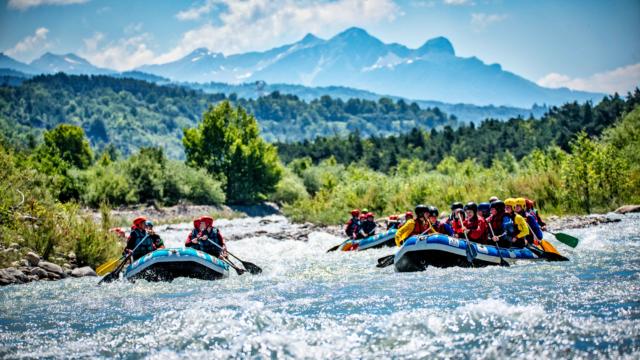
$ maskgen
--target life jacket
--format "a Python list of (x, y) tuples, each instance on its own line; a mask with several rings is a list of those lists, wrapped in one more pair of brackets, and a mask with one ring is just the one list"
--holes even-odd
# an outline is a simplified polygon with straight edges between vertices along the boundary
[(470, 231), (467, 234), (469, 240), (481, 243), (485, 243), (487, 236), (487, 225), (485, 219), (477, 215), (467, 218), (464, 222), (464, 227)]
[(366, 220), (368, 221), (364, 221), (361, 226), (362, 231), (365, 233), (365, 236), (370, 236), (374, 234), (375, 234), (376, 224), (374, 221), (370, 221)]
[(453, 233), (453, 235), (460, 237), (463, 237), (463, 234), (464, 232), (462, 228), (462, 224), (458, 218), (452, 220), (450, 225), (452, 229)]
[(437, 221), (431, 225), (433, 225), (433, 230), (438, 233), (443, 234), (450, 236), (453, 236), (453, 231), (450, 225), (447, 224), (443, 222)]
[(360, 221), (357, 217), (353, 216), (347, 223), (345, 228), (345, 232), (347, 236), (352, 237), (359, 231), (361, 225)]
[(134, 261), (145, 255), (155, 250), (153, 245), (153, 240), (148, 236), (144, 230), (137, 228), (132, 228), (130, 235), (129, 236), (131, 241), (127, 243), (133, 247), (129, 250), (134, 250), (132, 255)]
[(424, 233), (428, 230), (430, 229), (430, 225), (424, 221), (415, 220), (414, 227), (411, 233), (411, 235), (419, 235)]
[[(219, 258), (221, 251), (218, 247), (211, 243), (212, 242), (216, 244), (221, 247), (223, 246), (218, 236), (219, 232), (217, 228), (213, 227), (210, 231), (206, 229), (201, 236), (206, 235), (208, 240), (199, 241), (199, 250), (215, 256)], [(210, 240), (211, 242), (207, 241)]]
[[(189, 244), (192, 244), (191, 241), (196, 238), (200, 236), (201, 236), (200, 230), (196, 228), (194, 228), (189, 234), (186, 241), (185, 245), (189, 246)], [(193, 245), (195, 245), (194, 243)]]

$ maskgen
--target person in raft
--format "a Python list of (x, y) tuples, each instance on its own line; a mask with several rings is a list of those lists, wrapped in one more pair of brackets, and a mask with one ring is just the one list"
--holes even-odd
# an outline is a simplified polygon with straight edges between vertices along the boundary
[(360, 238), (364, 238), (375, 235), (377, 225), (374, 220), (374, 214), (371, 212), (369, 212), (365, 214), (365, 219), (362, 223), (362, 225), (359, 231), (358, 237)]
[(439, 211), (437, 207), (433, 206), (428, 206), (428, 223), (431, 227), (429, 232), (433, 234), (434, 233), (445, 234), (443, 235), (453, 236), (453, 230), (451, 226), (445, 222), (442, 222), (438, 220)]
[(128, 255), (131, 254), (134, 261), (153, 251), (154, 252), (153, 241), (146, 232), (145, 223), (148, 220), (144, 217), (139, 217), (134, 219), (129, 236), (127, 240), (127, 244), (124, 250), (124, 255)]
[(398, 215), (391, 215), (388, 217), (387, 226), (387, 230), (397, 229), (399, 224), (399, 219)]
[(542, 231), (546, 231), (546, 224), (541, 218), (539, 214), (537, 209), (535, 207), (535, 201), (528, 199), (525, 198), (526, 210), (527, 213), (531, 213), (535, 216), (536, 220), (540, 227)]
[(508, 217), (510, 217), (514, 224), (514, 235), (511, 239), (512, 247), (516, 247), (521, 248), (525, 247), (528, 243), (526, 238), (530, 235), (530, 231), (526, 221), (523, 217), (516, 213), (514, 209), (517, 200), (513, 198), (509, 198), (504, 201), (505, 207), (505, 211)]
[(431, 228), (426, 217), (428, 214), (428, 206), (421, 204), (416, 206), (414, 214), (415, 214), (415, 219), (408, 219), (404, 225), (398, 229), (395, 235), (395, 241), (397, 246), (400, 247), (405, 240), (409, 237), (413, 235), (419, 235), (424, 233)]
[(209, 216), (204, 216), (194, 220), (194, 228), (188, 236), (185, 247), (190, 247), (217, 257), (226, 256), (226, 247), (220, 230), (213, 226), (213, 218)]
[(453, 217), (449, 225), (450, 225), (453, 231), (453, 235), (458, 238), (464, 238), (463, 223), (466, 218), (466, 214), (462, 206), (459, 208), (455, 208), (450, 216)]
[(490, 206), (490, 212), (491, 214), (486, 221), (489, 228), (489, 232), (492, 241), (502, 247), (511, 247), (512, 243), (510, 239), (514, 238), (514, 224), (510, 217), (505, 214), (505, 204), (500, 200), (494, 200)]
[(153, 229), (154, 225), (152, 221), (150, 220), (146, 220), (145, 223), (145, 230), (149, 237), (152, 241), (154, 250), (163, 249), (165, 248), (163, 240), (160, 237)]
[(357, 234), (361, 225), (359, 217), (360, 215), (360, 211), (359, 209), (355, 209), (351, 211), (351, 219), (346, 223), (345, 228), (345, 232), (348, 237), (354, 240), (357, 236)]
[(534, 214), (526, 211), (526, 198), (516, 198), (515, 201), (515, 205), (514, 209), (515, 213), (521, 216), (525, 219), (527, 224), (529, 228), (530, 234), (526, 237), (527, 243), (532, 244), (539, 245), (539, 240), (543, 239), (543, 234), (540, 226)]
[(466, 214), (466, 218), (463, 222), (463, 231), (466, 235), (470, 241), (482, 244), (488, 244), (487, 239), (488, 241), (488, 231), (486, 222), (483, 216), (479, 215), (478, 206), (475, 202), (469, 202), (464, 206), (464, 210)]

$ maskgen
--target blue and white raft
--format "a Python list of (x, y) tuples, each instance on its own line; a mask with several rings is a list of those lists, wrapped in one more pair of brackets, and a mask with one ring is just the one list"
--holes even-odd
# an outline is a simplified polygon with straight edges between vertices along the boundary
[(385, 246), (395, 246), (395, 235), (397, 231), (396, 229), (392, 229), (385, 232), (368, 237), (363, 239), (355, 240), (348, 240), (344, 242), (340, 248), (341, 251), (360, 251), (375, 248), (379, 248)]
[(519, 260), (529, 260), (533, 261), (548, 260), (539, 252), (535, 252), (528, 248), (500, 248), (500, 250), (495, 246), (470, 243), (476, 249), (477, 255), (471, 264), (467, 259), (467, 248), (469, 244), (467, 240), (454, 238), (440, 234), (433, 235), (422, 235), (409, 237), (394, 257), (394, 264), (396, 272), (424, 271), (428, 266), (441, 267), (450, 267), (454, 266), (469, 267), (482, 267), (492, 265), (500, 265), (501, 261), (499, 251), (505, 261), (511, 264)]
[(206, 253), (190, 248), (169, 248), (154, 251), (140, 258), (127, 267), (124, 277), (129, 280), (142, 279), (149, 281), (171, 281), (176, 278), (181, 277), (185, 277), (206, 280), (214, 280), (229, 277), (229, 265), (221, 260)]

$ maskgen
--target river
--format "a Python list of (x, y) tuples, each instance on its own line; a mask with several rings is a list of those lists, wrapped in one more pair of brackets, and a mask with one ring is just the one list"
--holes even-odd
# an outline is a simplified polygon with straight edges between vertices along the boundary
[[(391, 253), (393, 249), (379, 249), (354, 253), (325, 253), (326, 249), (340, 242), (339, 238), (320, 232), (311, 233), (308, 242), (290, 240), (278, 241), (266, 235), (228, 242), (229, 251), (264, 268), (262, 275), (231, 275), (228, 279), (211, 282), (181, 278), (172, 283), (122, 282), (97, 287), (98, 278), (42, 282), (0, 288), (0, 358), (325, 358), (537, 358), (640, 358), (640, 215), (627, 215), (622, 222), (566, 231), (582, 240), (576, 250), (553, 242), (572, 261), (561, 263), (519, 263), (511, 267), (429, 269), (419, 273), (395, 273), (392, 266), (384, 269), (375, 268), (376, 259)], [(254, 232), (262, 219), (252, 218), (218, 222), (223, 233)], [(169, 246), (180, 246), (186, 235), (189, 224), (158, 227)], [(271, 216), (266, 227), (271, 233), (289, 225), (283, 217)]]

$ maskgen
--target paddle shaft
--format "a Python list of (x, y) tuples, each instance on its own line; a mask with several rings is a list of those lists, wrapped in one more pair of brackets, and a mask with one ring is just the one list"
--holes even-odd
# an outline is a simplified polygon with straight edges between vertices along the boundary
[[(497, 249), (499, 257), (501, 262), (500, 261), (501, 266), (509, 266), (509, 265), (504, 259), (501, 252), (501, 248), (499, 246), (498, 241), (495, 241), (495, 245)], [(492, 228), (491, 223), (492, 222), (487, 222), (488, 225), (490, 230), (493, 237), (495, 237), (495, 234)]]
[[(467, 259), (473, 268), (474, 266), (474, 265), (473, 261), (475, 257), (473, 255), (471, 251), (471, 246), (472, 246), (467, 234), (464, 230), (463, 233), (467, 242), (466, 252), (467, 254)], [(464, 227), (459, 211), (457, 214), (458, 219), (462, 227), (463, 225)]]
[[(219, 259), (224, 262), (228, 264), (230, 266), (240, 275), (245, 272), (245, 270), (238, 267), (229, 260), (224, 258), (221, 256), (220, 255)], [(210, 239), (207, 238), (206, 240), (219, 248), (224, 251), (224, 249)]]
[(111, 275), (111, 277), (119, 275), (119, 274), (126, 263), (132, 256), (136, 249), (148, 238), (149, 234), (146, 234), (145, 236), (134, 248), (125, 258), (117, 268), (112, 272), (106, 275), (98, 284), (102, 283), (105, 279)]

